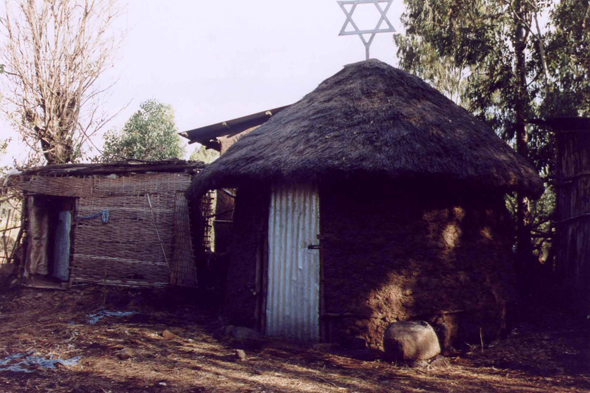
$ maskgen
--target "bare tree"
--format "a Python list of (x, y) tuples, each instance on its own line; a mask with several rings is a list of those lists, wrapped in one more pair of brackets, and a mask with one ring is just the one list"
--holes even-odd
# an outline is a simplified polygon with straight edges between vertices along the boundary
[(80, 158), (83, 146), (111, 118), (105, 118), (99, 111), (98, 96), (110, 87), (101, 86), (97, 81), (112, 64), (114, 54), (121, 44), (123, 34), (112, 31), (114, 21), (121, 11), (116, 0), (5, 0), (5, 10), (0, 20), (4, 41), (0, 48), (0, 61), (4, 66), (4, 74), (1, 79), (3, 101), (0, 110), (20, 133), (26, 143), (50, 164), (68, 163)]

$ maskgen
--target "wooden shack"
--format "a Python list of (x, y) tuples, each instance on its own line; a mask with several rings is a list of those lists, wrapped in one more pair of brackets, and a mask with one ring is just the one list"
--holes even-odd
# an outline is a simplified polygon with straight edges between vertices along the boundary
[(318, 88), (238, 141), (194, 179), (187, 196), (194, 200), (211, 189), (237, 187), (237, 196), (232, 250), (226, 288), (225, 312), (233, 323), (254, 326), (268, 335), (301, 340), (349, 343), (362, 339), (372, 347), (381, 347), (384, 330), (392, 321), (426, 319), (444, 331), (444, 341), (452, 342), (491, 340), (505, 327), (507, 311), (512, 298), (513, 266), (511, 247), (512, 224), (503, 200), (505, 193), (517, 190), (536, 198), (543, 192), (543, 183), (533, 168), (494, 133), (492, 129), (415, 76), (376, 60), (353, 64), (320, 84)]
[(556, 256), (557, 273), (563, 279), (576, 311), (585, 317), (590, 315), (590, 118), (573, 117), (551, 118), (537, 123), (549, 125), (556, 134), (557, 157), (556, 164)]
[(198, 163), (172, 160), (157, 162), (125, 162), (102, 164), (83, 164), (53, 165), (29, 169), (21, 174), (18, 184), (24, 195), (25, 241), (25, 261), (22, 273), (25, 284), (42, 286), (52, 282), (67, 286), (87, 283), (134, 287), (149, 287), (169, 285), (195, 286), (197, 282), (189, 216), (189, 207), (184, 194), (193, 177), (205, 165)]

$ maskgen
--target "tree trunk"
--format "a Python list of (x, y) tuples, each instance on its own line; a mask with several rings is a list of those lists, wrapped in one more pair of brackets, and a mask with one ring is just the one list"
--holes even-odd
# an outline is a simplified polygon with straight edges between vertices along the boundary
[[(514, 42), (516, 60), (515, 64), (516, 70), (516, 100), (515, 104), (516, 120), (516, 132), (517, 152), (525, 158), (528, 158), (528, 136), (526, 128), (529, 101), (526, 78), (526, 45), (527, 35), (524, 24), (526, 16), (526, 4), (521, 0), (515, 0), (516, 17), (515, 32), (515, 44)], [(518, 201), (517, 208), (517, 262), (522, 271), (526, 271), (530, 268), (532, 259), (532, 246), (530, 228), (530, 212), (529, 199), (520, 193), (516, 196)]]

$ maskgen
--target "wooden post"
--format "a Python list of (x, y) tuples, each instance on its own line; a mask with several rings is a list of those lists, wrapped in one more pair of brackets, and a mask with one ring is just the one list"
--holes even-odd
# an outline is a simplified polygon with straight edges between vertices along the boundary
[[(7, 241), (6, 240), (6, 231), (2, 231), (3, 248), (4, 252), (3, 259), (5, 259), (7, 264), (9, 258)], [(6, 227), (7, 229), (10, 225), (10, 220), (12, 212), (12, 210), (9, 210), (6, 223)]]

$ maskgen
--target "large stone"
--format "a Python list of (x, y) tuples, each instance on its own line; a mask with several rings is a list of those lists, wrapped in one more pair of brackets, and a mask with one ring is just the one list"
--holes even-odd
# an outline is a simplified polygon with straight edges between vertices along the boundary
[(390, 360), (416, 361), (421, 360), (428, 360), (440, 354), (441, 349), (437, 335), (431, 325), (423, 321), (405, 321), (403, 322), (396, 322), (389, 325), (384, 334), (384, 347), (386, 358)]

